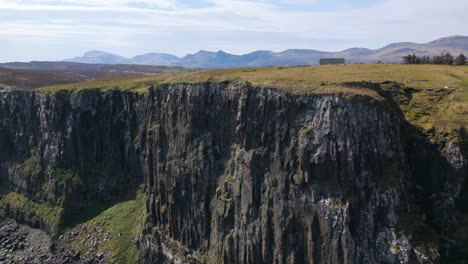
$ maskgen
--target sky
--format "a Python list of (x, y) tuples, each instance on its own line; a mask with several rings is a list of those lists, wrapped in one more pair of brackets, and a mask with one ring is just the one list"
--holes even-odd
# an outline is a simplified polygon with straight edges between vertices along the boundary
[(102, 0), (98, 1), (84, 0), (0, 0), (0, 62), (42, 60), (60, 60), (81, 55), (89, 50), (102, 50), (128, 57), (151, 52), (161, 52), (182, 56), (202, 50), (223, 51), (235, 54), (243, 54), (258, 50), (280, 51), (298, 48), (337, 51), (353, 47), (379, 48), (391, 43), (406, 41), (424, 43), (443, 37), (454, 35), (468, 35), (468, 0), (462, 0), (248, 0)]

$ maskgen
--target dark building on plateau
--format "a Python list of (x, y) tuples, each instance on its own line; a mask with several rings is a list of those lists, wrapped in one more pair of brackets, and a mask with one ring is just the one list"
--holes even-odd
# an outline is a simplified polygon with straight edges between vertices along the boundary
[(335, 64), (345, 64), (345, 59), (343, 58), (323, 58), (321, 59), (320, 60), (320, 65)]

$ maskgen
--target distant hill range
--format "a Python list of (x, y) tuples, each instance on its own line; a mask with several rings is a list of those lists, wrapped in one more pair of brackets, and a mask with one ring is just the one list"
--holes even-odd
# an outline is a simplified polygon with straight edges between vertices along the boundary
[(430, 56), (448, 52), (457, 55), (461, 53), (468, 55), (468, 36), (452, 36), (443, 38), (424, 44), (405, 42), (391, 44), (379, 49), (373, 50), (365, 48), (353, 48), (338, 52), (328, 52), (316, 50), (300, 49), (292, 49), (281, 52), (263, 51), (256, 51), (248, 54), (240, 55), (235, 55), (220, 51), (216, 52), (204, 51), (203, 50), (196, 53), (187, 55), (181, 58), (170, 54), (160, 53), (152, 53), (136, 56), (132, 58), (126, 58), (115, 54), (99, 51), (90, 51), (86, 53), (81, 57), (77, 57), (65, 60), (69, 62), (74, 62), (98, 64), (136, 64), (170, 66), (177, 66), (203, 68), (222, 68), (245, 67), (270, 66), (285, 65), (289, 66), (304, 65), (314, 65), (318, 64), (320, 58), (345, 58), (347, 62), (363, 63), (388, 62), (398, 63), (402, 61), (403, 56), (414, 53), (419, 56), (430, 55)]

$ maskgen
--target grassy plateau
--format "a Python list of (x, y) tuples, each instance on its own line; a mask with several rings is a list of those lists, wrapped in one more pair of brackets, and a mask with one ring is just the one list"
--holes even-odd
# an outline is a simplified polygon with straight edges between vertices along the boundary
[(138, 92), (146, 92), (149, 86), (171, 83), (182, 83), (191, 84), (208, 82), (217, 83), (228, 81), (234, 83), (248, 83), (254, 87), (280, 89), (295, 94), (337, 94), (347, 97), (352, 97), (357, 95), (369, 97), (377, 101), (385, 100), (379, 90), (390, 91), (393, 98), (403, 112), (407, 120), (427, 131), (434, 129), (444, 132), (448, 132), (459, 128), (468, 128), (468, 66), (426, 65), (376, 64), (346, 64), (340, 65), (285, 67), (267, 67), (226, 69), (164, 75), (142, 76), (108, 77), (86, 82), (44, 87), (38, 90), (44, 93), (53, 93), (60, 90), (68, 90), (99, 89), (103, 91), (114, 88)]

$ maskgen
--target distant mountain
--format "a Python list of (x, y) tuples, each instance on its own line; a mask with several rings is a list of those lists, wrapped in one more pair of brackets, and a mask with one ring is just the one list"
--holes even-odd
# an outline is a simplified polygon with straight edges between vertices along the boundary
[(263, 51), (256, 51), (248, 54), (240, 55), (229, 54), (223, 51), (212, 52), (203, 50), (193, 54), (189, 54), (181, 58), (173, 55), (162, 53), (151, 53), (134, 57), (130, 59), (109, 53), (97, 51), (92, 51), (85, 53), (83, 57), (78, 57), (66, 60), (75, 62), (113, 64), (135, 64), (158, 65), (167, 65), (202, 68), (223, 68), (268, 66), (286, 65), (290, 66), (303, 65), (313, 65), (318, 64), (320, 58), (345, 58), (347, 62), (364, 63), (374, 63), (379, 61), (396, 63), (401, 62), (403, 56), (414, 53), (419, 56), (426, 55), (436, 55), (444, 52), (449, 52), (455, 55), (462, 53), (468, 55), (468, 36), (452, 36), (443, 38), (424, 44), (420, 44), (408, 42), (394, 43), (379, 49), (373, 50), (365, 48), (353, 48), (337, 52), (328, 52), (315, 50), (301, 49), (292, 49), (281, 52)]
[(114, 54), (101, 51), (88, 51), (81, 57), (77, 57), (69, 59), (64, 60), (70, 62), (87, 63), (92, 64), (133, 64), (131, 60), (127, 58)]
[(180, 58), (176, 56), (170, 54), (160, 53), (147, 53), (149, 54), (140, 55), (136, 56), (131, 59), (132, 64), (154, 65), (168, 66), (173, 64), (180, 60)]

